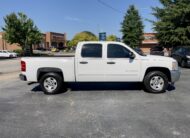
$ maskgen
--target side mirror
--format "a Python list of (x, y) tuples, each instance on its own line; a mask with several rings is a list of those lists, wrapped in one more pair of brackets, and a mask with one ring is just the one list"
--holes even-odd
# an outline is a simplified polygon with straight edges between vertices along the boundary
[(129, 58), (132, 59), (134, 59), (135, 58), (135, 54), (132, 52), (129, 53)]

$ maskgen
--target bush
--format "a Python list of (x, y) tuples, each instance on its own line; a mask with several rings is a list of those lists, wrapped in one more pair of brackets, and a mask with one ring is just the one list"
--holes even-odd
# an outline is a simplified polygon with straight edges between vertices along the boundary
[(18, 54), (18, 56), (23, 56), (24, 52), (22, 49), (17, 49), (12, 51)]

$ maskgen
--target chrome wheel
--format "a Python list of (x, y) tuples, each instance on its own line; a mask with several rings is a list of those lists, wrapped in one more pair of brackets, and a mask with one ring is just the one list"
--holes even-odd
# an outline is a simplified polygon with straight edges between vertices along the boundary
[(54, 91), (57, 87), (57, 80), (56, 79), (52, 77), (49, 77), (45, 79), (44, 82), (44, 88), (50, 93)]
[(150, 81), (150, 86), (153, 90), (160, 91), (164, 88), (164, 79), (162, 77), (158, 76), (153, 76)]

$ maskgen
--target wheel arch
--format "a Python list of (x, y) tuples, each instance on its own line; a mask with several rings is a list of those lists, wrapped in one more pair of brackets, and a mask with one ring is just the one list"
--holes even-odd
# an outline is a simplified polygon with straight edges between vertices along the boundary
[(169, 69), (164, 67), (150, 67), (146, 69), (145, 74), (143, 79), (144, 81), (145, 76), (150, 72), (155, 71), (159, 71), (165, 74), (170, 82), (171, 82), (171, 74)]
[(60, 75), (63, 79), (64, 81), (64, 76), (63, 71), (59, 68), (45, 67), (41, 68), (40, 67), (37, 71), (37, 80), (39, 81), (42, 76), (47, 73), (56, 73)]

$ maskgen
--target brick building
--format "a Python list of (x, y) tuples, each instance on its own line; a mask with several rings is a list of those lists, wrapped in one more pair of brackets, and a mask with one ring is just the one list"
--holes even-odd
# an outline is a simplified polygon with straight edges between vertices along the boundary
[(45, 43), (46, 47), (46, 48), (50, 48), (53, 47), (61, 49), (64, 49), (66, 46), (66, 41), (67, 43), (66, 37), (66, 33), (63, 34), (59, 33), (52, 32), (48, 32), (47, 34), (46, 32), (46, 45)]
[(144, 53), (150, 53), (150, 48), (155, 47), (153, 46), (158, 46), (159, 44), (159, 43), (155, 36), (157, 34), (155, 33), (144, 33), (144, 39), (141, 46), (140, 47)]
[[(43, 36), (42, 42), (38, 45), (33, 46), (33, 49), (37, 49), (39, 47), (47, 49), (51, 49), (53, 47), (61, 49), (64, 49), (66, 46), (67, 39), (66, 38), (66, 33), (62, 33), (48, 32), (44, 34), (42, 34)], [(150, 53), (150, 48), (156, 46), (158, 46), (158, 41), (155, 36), (157, 34), (155, 33), (144, 33), (144, 39), (141, 46), (139, 47), (146, 53)], [(17, 44), (13, 44), (11, 45), (4, 40), (3, 39), (2, 34), (3, 36), (3, 32), (0, 32), (0, 50), (11, 50), (20, 49), (20, 48)]]
[(10, 44), (6, 42), (3, 38), (3, 32), (0, 32), (0, 50), (8, 50), (12, 51), (17, 49), (21, 49), (21, 47), (20, 47), (16, 44)]
[[(66, 33), (62, 34), (63, 33), (48, 32), (44, 34), (42, 34), (43, 36), (42, 42), (38, 45), (34, 45), (33, 48), (33, 49), (37, 49), (39, 47), (47, 49), (49, 49), (53, 47), (61, 49), (64, 49), (66, 46), (67, 39), (66, 38)], [(0, 32), (0, 50), (13, 50), (20, 49), (20, 48), (17, 44), (13, 44), (11, 45), (4, 40), (3, 37), (3, 32)]]

